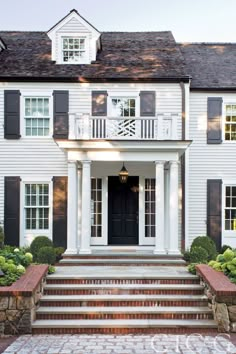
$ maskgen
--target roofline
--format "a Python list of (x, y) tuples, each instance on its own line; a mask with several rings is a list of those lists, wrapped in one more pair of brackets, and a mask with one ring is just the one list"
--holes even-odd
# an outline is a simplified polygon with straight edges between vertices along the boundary
[(191, 79), (191, 76), (176, 77), (172, 77), (166, 78), (162, 77), (158, 78), (86, 78), (81, 76), (68, 78), (69, 77), (23, 77), (14, 77), (0, 76), (0, 82), (33, 82), (31, 81), (38, 82), (71, 82), (76, 83), (74, 82), (83, 83), (107, 83), (111, 82), (130, 83), (178, 83), (182, 82), (185, 83), (189, 83)]
[(49, 33), (51, 31), (63, 21), (73, 12), (77, 14), (79, 16), (90, 26), (99, 33), (100, 33), (100, 31), (88, 21), (82, 16), (80, 15), (76, 9), (72, 9), (69, 13), (60, 20), (45, 33)]
[(190, 85), (190, 91), (203, 92), (236, 92), (236, 87), (191, 87)]

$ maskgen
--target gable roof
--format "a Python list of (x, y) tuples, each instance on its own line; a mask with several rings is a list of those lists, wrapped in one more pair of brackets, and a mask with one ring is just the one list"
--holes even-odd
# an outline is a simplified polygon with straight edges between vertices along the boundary
[(101, 32), (97, 29), (88, 21), (82, 16), (80, 15), (76, 9), (72, 9), (69, 13), (60, 20), (53, 26), (49, 29), (47, 33), (49, 34), (51, 32), (57, 27), (61, 24), (62, 25), (65, 20), (71, 16), (71, 14), (75, 14), (86, 24), (92, 29), (96, 31), (98, 33), (100, 33)]
[(64, 80), (80, 82), (106, 80), (132, 81), (145, 80), (189, 80), (184, 62), (184, 59), (178, 44), (177, 45), (171, 32), (104, 32), (101, 37), (102, 45), (102, 50), (98, 53), (96, 63), (85, 65), (63, 64), (57, 64), (51, 60), (51, 41), (45, 32), (0, 32), (0, 36), (7, 45), (7, 50), (0, 53), (0, 79), (16, 80), (25, 79), (35, 79), (56, 81), (59, 80)]
[(218, 90), (229, 89), (236, 89), (236, 43), (181, 43), (180, 48), (185, 60), (186, 71), (192, 75), (191, 88), (196, 89), (214, 89)]

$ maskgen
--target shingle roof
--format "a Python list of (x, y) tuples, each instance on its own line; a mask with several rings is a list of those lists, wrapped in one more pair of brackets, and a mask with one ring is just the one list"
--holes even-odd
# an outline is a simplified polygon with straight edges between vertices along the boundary
[(236, 88), (236, 43), (181, 43), (180, 47), (185, 59), (186, 66), (186, 70), (192, 77), (191, 88), (199, 89), (203, 88), (204, 89), (231, 89)]
[(147, 79), (163, 79), (182, 78), (187, 76), (183, 57), (179, 45), (177, 45), (171, 32), (106, 32), (102, 33), (102, 51), (98, 53), (96, 62), (89, 65), (85, 65), (55, 64), (51, 59), (51, 41), (45, 32), (0, 32), (0, 38), (7, 44), (7, 49), (0, 53), (0, 78), (33, 78), (37, 77), (51, 79), (64, 79), (80, 81), (106, 79), (132, 80)]

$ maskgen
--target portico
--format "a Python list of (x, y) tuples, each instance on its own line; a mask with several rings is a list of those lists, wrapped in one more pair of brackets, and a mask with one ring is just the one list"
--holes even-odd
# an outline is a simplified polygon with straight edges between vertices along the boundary
[[(91, 254), (94, 248), (119, 247), (123, 246), (151, 248), (154, 254), (161, 255), (176, 255), (180, 254), (179, 248), (181, 227), (180, 222), (179, 193), (181, 189), (179, 160), (181, 155), (188, 146), (190, 142), (149, 142), (114, 142), (105, 141), (101, 142), (76, 141), (72, 142), (60, 142), (61, 146), (67, 151), (68, 159), (68, 225), (66, 254)], [(129, 174), (127, 186), (122, 186), (118, 178), (118, 174), (124, 162)]]

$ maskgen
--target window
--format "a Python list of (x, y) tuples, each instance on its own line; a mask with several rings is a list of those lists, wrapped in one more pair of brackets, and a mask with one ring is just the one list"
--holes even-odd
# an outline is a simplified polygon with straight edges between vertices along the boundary
[(25, 107), (24, 111), (25, 121), (25, 132), (26, 136), (48, 136), (49, 134), (49, 124), (50, 120), (49, 111), (49, 98), (43, 97), (29, 97), (25, 98)]
[(136, 113), (136, 102), (134, 98), (112, 98), (112, 104), (111, 113), (112, 117), (135, 117)]
[(155, 237), (155, 179), (145, 179), (145, 237)]
[(25, 230), (49, 230), (49, 184), (25, 184)]
[(91, 181), (91, 236), (94, 237), (102, 237), (102, 179), (100, 178), (92, 178)]
[(236, 105), (231, 104), (227, 104), (225, 109), (226, 113), (225, 122), (225, 140), (236, 140)]
[(226, 186), (225, 189), (225, 230), (234, 231), (236, 231), (236, 186)]
[(62, 39), (63, 43), (62, 45), (63, 47), (63, 62), (80, 62), (82, 58), (83, 59), (84, 59), (86, 55), (85, 42), (85, 38), (64, 38)]

